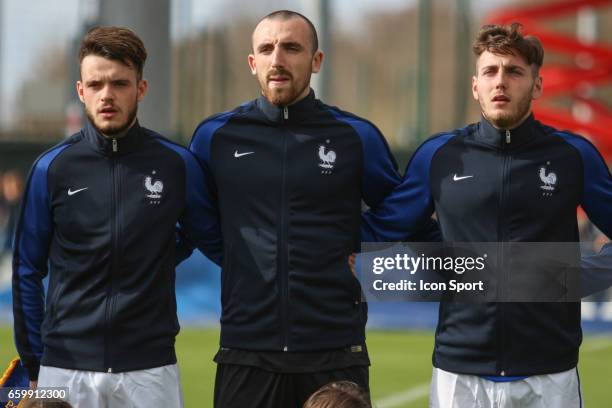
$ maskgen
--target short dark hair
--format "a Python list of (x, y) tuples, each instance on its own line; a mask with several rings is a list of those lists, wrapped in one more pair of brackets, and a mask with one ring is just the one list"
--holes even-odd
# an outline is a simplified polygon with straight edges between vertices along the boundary
[(303, 408), (371, 408), (371, 405), (361, 389), (356, 383), (349, 381), (338, 381), (323, 386), (308, 398)]
[(81, 64), (84, 58), (89, 55), (100, 56), (112, 60), (119, 61), (127, 66), (136, 69), (138, 80), (142, 79), (144, 65), (147, 57), (147, 53), (142, 41), (133, 31), (122, 27), (107, 26), (105, 27), (94, 27), (87, 32), (82, 41), (79, 52), (79, 63)]
[(277, 10), (265, 16), (260, 20), (258, 24), (267, 19), (275, 19), (288, 20), (292, 18), (300, 18), (304, 20), (307, 24), (311, 32), (311, 41), (313, 46), (312, 49), (313, 54), (317, 51), (319, 47), (317, 31), (313, 23), (306, 17), (300, 13), (294, 11), (288, 10)]
[(480, 29), (473, 46), (473, 51), (477, 57), (486, 51), (496, 54), (504, 55), (517, 54), (523, 58), (530, 65), (535, 67), (534, 74), (537, 74), (543, 64), (544, 52), (541, 42), (536, 36), (523, 36), (521, 32), (522, 24), (515, 22), (509, 26), (497, 25), (485, 25)]

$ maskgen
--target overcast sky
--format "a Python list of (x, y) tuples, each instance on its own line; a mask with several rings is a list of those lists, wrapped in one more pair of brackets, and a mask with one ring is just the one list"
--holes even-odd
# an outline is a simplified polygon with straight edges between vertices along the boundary
[[(46, 49), (52, 47), (66, 47), (77, 31), (82, 19), (95, 11), (96, 0), (0, 0), (0, 124), (5, 123), (11, 116), (12, 110), (10, 106), (21, 83), (32, 74), (37, 62), (37, 56)], [(189, 20), (190, 26), (187, 30), (195, 30), (204, 25), (217, 23), (230, 13), (234, 13), (238, 10), (256, 15), (260, 15), (274, 9), (289, 8), (308, 14), (314, 2), (310, 0), (261, 0), (257, 1), (235, 0), (171, 0), (173, 21)], [(417, 4), (418, 0), (331, 0), (333, 17), (343, 27), (357, 26), (364, 14), (373, 10), (387, 11)], [(481, 13), (509, 0), (482, 1), (472, 0), (472, 5)], [(174, 36), (179, 34), (177, 24), (172, 24), (172, 32)], [(450, 6), (456, 4), (456, 0), (447, 0)]]

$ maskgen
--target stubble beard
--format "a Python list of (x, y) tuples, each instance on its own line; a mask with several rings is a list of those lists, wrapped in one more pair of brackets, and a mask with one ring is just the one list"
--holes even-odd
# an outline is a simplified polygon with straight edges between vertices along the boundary
[(116, 136), (125, 133), (129, 128), (132, 124), (137, 115), (138, 107), (138, 103), (134, 103), (134, 105), (130, 109), (126, 121), (117, 126), (111, 126), (103, 128), (98, 126), (95, 120), (95, 117), (89, 109), (85, 108), (86, 115), (90, 122), (94, 127), (97, 131), (106, 136)]
[(499, 112), (496, 116), (490, 117), (484, 112), (486, 112), (484, 103), (480, 100), (481, 109), (485, 118), (497, 128), (502, 129), (512, 129), (519, 125), (522, 120), (526, 117), (531, 108), (532, 97), (535, 84), (535, 82), (528, 93), (518, 101), (517, 107), (513, 111), (505, 112)]
[(306, 78), (303, 84), (296, 83), (293, 76), (291, 76), (291, 84), (289, 87), (281, 89), (277, 88), (269, 88), (267, 76), (260, 81), (260, 84), (264, 97), (271, 103), (278, 106), (287, 106), (295, 102), (298, 97), (308, 88), (309, 88), (310, 76)]

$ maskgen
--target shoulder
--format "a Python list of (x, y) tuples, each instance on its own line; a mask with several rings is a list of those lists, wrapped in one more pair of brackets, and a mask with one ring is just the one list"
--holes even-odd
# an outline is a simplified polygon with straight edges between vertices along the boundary
[(590, 161), (595, 160), (605, 162), (599, 151), (591, 141), (585, 137), (575, 133), (565, 130), (561, 131), (546, 125), (541, 125), (544, 132), (570, 146), (579, 153), (583, 161)]
[(182, 145), (167, 138), (151, 130), (143, 128), (143, 129), (153, 141), (157, 143), (163, 147), (168, 150), (169, 153), (177, 156), (181, 158), (182, 160), (188, 167), (196, 164), (197, 160), (192, 152), (188, 149)]
[(53, 162), (68, 148), (72, 146), (81, 140), (82, 136), (80, 132), (74, 134), (68, 138), (52, 147), (44, 152), (37, 158), (32, 167), (34, 172), (44, 171), (46, 172)]
[(239, 106), (231, 110), (215, 114), (208, 117), (198, 124), (194, 132), (192, 143), (198, 138), (211, 138), (217, 130), (229, 122), (233, 118), (251, 111), (255, 105), (255, 99), (242, 104)]
[(420, 145), (415, 152), (415, 155), (419, 154), (421, 155), (425, 154), (429, 154), (433, 155), (436, 151), (448, 143), (452, 140), (457, 140), (465, 137), (469, 134), (470, 130), (470, 126), (466, 127), (438, 133), (431, 136)]
[(362, 139), (367, 140), (374, 138), (376, 140), (382, 138), (382, 134), (378, 128), (370, 121), (350, 112), (344, 111), (339, 108), (334, 106), (330, 106), (320, 102), (320, 108), (325, 111), (329, 112), (336, 120), (343, 122), (351, 126), (358, 134)]

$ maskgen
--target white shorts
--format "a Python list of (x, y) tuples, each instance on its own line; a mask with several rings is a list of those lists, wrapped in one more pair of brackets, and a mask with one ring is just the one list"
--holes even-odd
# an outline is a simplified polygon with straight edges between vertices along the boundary
[(155, 368), (118, 373), (111, 373), (75, 370), (44, 366), (40, 367), (38, 382), (38, 387), (68, 387), (68, 401), (76, 408), (182, 408), (183, 404), (178, 367), (174, 364)]
[(455, 374), (434, 367), (432, 378), (429, 408), (436, 408), (582, 408), (583, 404), (578, 373), (576, 368), (557, 373), (531, 376), (521, 380), (506, 382), (494, 382), (475, 375)]

